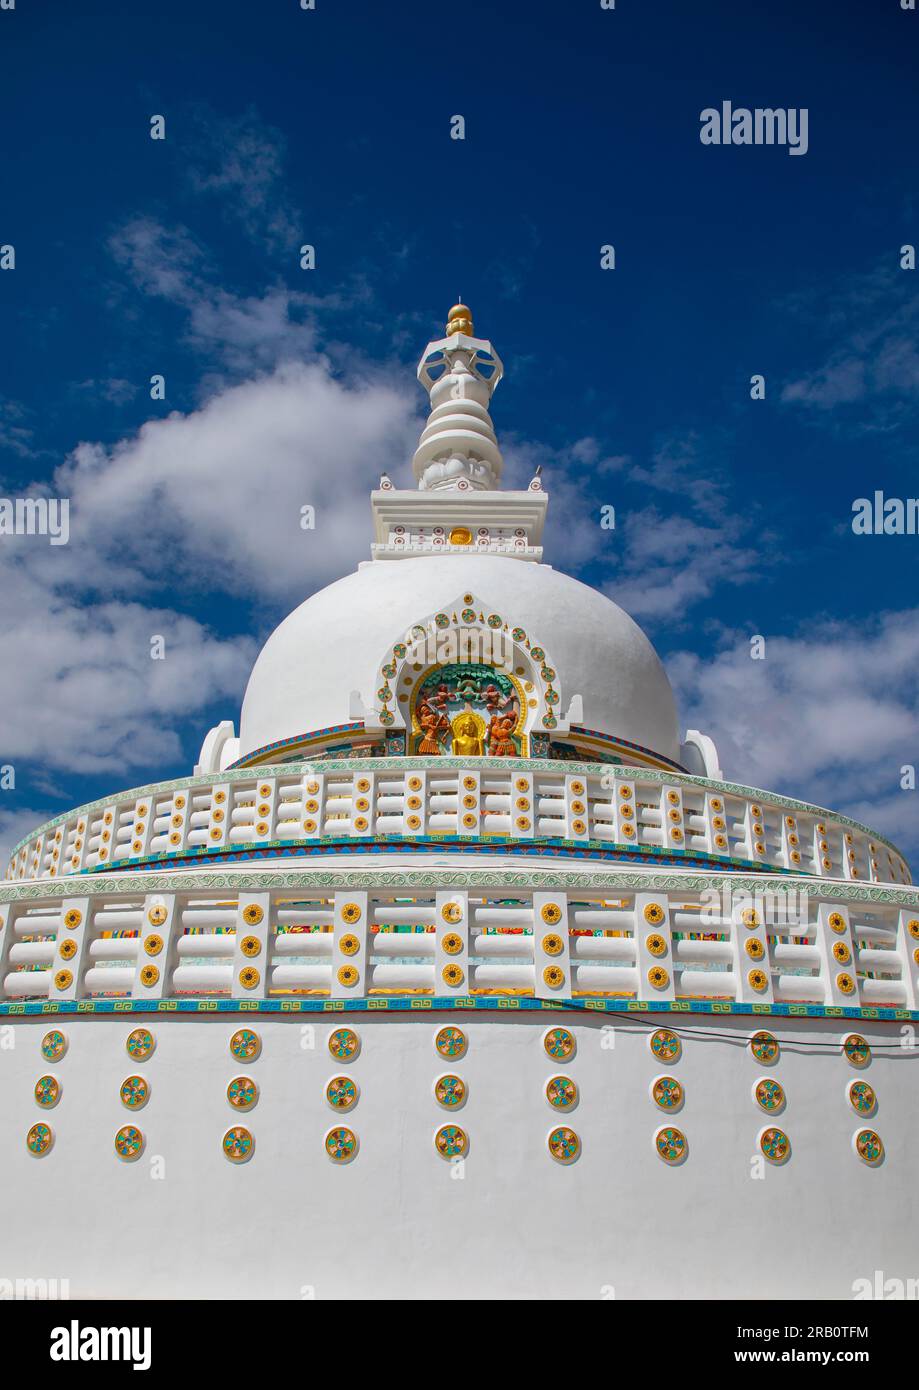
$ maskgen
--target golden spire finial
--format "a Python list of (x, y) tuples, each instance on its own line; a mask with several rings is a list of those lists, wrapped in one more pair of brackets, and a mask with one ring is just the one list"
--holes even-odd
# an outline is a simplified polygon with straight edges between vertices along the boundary
[(461, 302), (459, 302), (450, 309), (446, 329), (446, 336), (451, 336), (456, 333), (462, 333), (468, 336), (473, 336), (473, 325), (470, 308)]

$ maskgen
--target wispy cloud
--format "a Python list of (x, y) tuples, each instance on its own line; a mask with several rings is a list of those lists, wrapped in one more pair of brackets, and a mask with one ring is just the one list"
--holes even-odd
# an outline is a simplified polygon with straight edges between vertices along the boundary
[(712, 657), (684, 651), (668, 659), (668, 672), (679, 696), (683, 723), (713, 735), (727, 776), (753, 785), (791, 794), (846, 812), (889, 834), (903, 850), (919, 852), (919, 791), (900, 790), (901, 768), (919, 761), (919, 693), (914, 677), (919, 661), (919, 609), (884, 614), (869, 622), (815, 622), (808, 630), (795, 635), (766, 636), (766, 659), (752, 660), (748, 633), (725, 633), (722, 646)]
[(262, 121), (253, 109), (234, 117), (221, 116), (207, 108), (198, 108), (193, 119), (194, 141), (187, 175), (190, 186), (197, 193), (216, 196), (225, 216), (238, 224), (249, 239), (272, 250), (287, 251), (292, 257), (302, 241), (303, 217), (290, 201), (285, 173), (286, 142), (281, 132)]
[(796, 296), (785, 305), (807, 331), (806, 339), (819, 343), (822, 360), (785, 382), (780, 396), (784, 404), (806, 408), (820, 424), (866, 432), (891, 430), (915, 415), (919, 402), (919, 297), (914, 289), (916, 273), (886, 267)]

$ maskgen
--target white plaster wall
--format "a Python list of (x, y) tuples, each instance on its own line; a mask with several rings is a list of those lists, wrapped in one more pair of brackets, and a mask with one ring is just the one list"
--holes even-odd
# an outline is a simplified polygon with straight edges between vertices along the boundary
[[(758, 1025), (785, 1037), (837, 1039), (854, 1027), (839, 1021), (695, 1016), (692, 1028), (732, 1035), (734, 1043), (684, 1036), (683, 1057), (668, 1068), (684, 1082), (687, 1103), (673, 1121), (689, 1135), (690, 1155), (683, 1167), (667, 1168), (652, 1150), (652, 1134), (668, 1118), (649, 1100), (648, 1085), (662, 1070), (649, 1050), (647, 1029), (625, 1022), (611, 1051), (601, 1046), (603, 1019), (572, 1015), (419, 1013), (407, 1017), (370, 1014), (319, 1016), (315, 1048), (301, 1048), (303, 1017), (154, 1017), (157, 1050), (146, 1064), (131, 1063), (123, 1041), (142, 1018), (13, 1019), (15, 1046), (0, 1051), (0, 1181), (4, 1193), (1, 1277), (69, 1278), (71, 1296), (299, 1298), (305, 1285), (319, 1298), (391, 1296), (599, 1299), (610, 1285), (619, 1297), (850, 1297), (855, 1278), (919, 1276), (913, 1172), (919, 1129), (915, 1055), (878, 1053), (862, 1073), (838, 1055), (808, 1055), (787, 1045), (774, 1069), (761, 1068), (743, 1044)], [(751, 1099), (752, 1082), (772, 1074), (787, 1088), (788, 1108), (776, 1121), (792, 1139), (792, 1160), (756, 1182), (750, 1175), (757, 1134), (768, 1121)], [(453, 1069), (469, 1084), (469, 1102), (454, 1117), (472, 1137), (463, 1181), (433, 1149), (433, 1131), (451, 1118), (431, 1097), (435, 1077)], [(553, 1070), (567, 1071), (581, 1086), (581, 1104), (566, 1119), (549, 1110), (542, 1088)], [(339, 1070), (354, 1076), (363, 1092), (349, 1119), (338, 1117), (324, 1104), (324, 1083)], [(362, 1144), (355, 1162), (338, 1168), (324, 1156), (323, 1135), (335, 1122), (350, 1124)], [(546, 1136), (554, 1123), (569, 1123), (583, 1139), (581, 1160), (562, 1168), (547, 1155)], [(554, 1021), (578, 1036), (578, 1055), (565, 1067), (554, 1067), (542, 1050), (541, 1035)], [(887, 1147), (886, 1163), (873, 1171), (854, 1157), (850, 1138), (864, 1123), (877, 1128)], [(256, 1152), (248, 1165), (233, 1166), (221, 1155), (221, 1135), (236, 1121), (256, 1135)], [(330, 1029), (345, 1022), (362, 1036), (362, 1054), (346, 1068), (332, 1061), (325, 1044)], [(446, 1021), (462, 1026), (471, 1040), (467, 1056), (451, 1066), (433, 1050), (433, 1033)], [(262, 1092), (255, 1110), (239, 1117), (224, 1099), (227, 1082), (243, 1070), (257, 1079)], [(117, 1128), (134, 1121), (147, 1135), (146, 1154), (134, 1165), (118, 1162), (111, 1145)], [(880, 1095), (878, 1116), (861, 1122), (845, 1099), (846, 1082), (864, 1075)], [(151, 1080), (152, 1100), (134, 1117), (118, 1101), (119, 1083), (135, 1070)], [(227, 1040), (245, 1022), (261, 1033), (262, 1056), (245, 1068), (231, 1058)], [(35, 1079), (48, 1070), (60, 1078), (64, 1095), (55, 1110), (42, 1113), (31, 1098)], [(44, 1117), (55, 1128), (56, 1146), (39, 1160), (25, 1150), (27, 1128)], [(67, 1032), (70, 1050), (54, 1067), (41, 1058), (40, 1039), (52, 1024)], [(868, 1041), (899, 1040), (898, 1026), (858, 1024)], [(165, 1180), (151, 1180), (151, 1158), (165, 1158)]]
[(593, 589), (549, 567), (497, 556), (408, 557), (397, 562), (370, 562), (305, 601), (271, 634), (254, 667), (243, 702), (240, 739), (241, 757), (264, 744), (348, 721), (350, 692), (358, 688), (364, 699), (374, 703), (379, 663), (411, 625), (445, 604), (453, 607), (465, 591), (472, 591), (512, 625), (523, 625), (532, 640), (544, 646), (558, 672), (565, 708), (573, 695), (582, 694), (584, 725), (621, 736), (677, 761), (679, 745), (674, 697), (662, 664), (642, 631), (619, 607)]

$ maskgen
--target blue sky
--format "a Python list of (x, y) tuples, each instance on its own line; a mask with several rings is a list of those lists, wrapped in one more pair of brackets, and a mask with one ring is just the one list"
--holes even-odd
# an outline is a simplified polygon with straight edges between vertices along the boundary
[[(900, 790), (900, 767), (919, 762), (917, 536), (853, 536), (852, 499), (863, 495), (917, 496), (918, 273), (899, 269), (899, 247), (919, 243), (917, 156), (919, 17), (895, 0), (774, 0), (768, 7), (724, 1), (648, 0), (468, 3), (461, 8), (319, 0), (311, 13), (291, 1), (70, 5), (22, 0), (0, 15), (0, 244), (16, 245), (16, 270), (0, 273), (0, 492), (9, 498), (40, 487), (72, 499), (72, 544), (54, 549), (35, 536), (0, 539), (0, 762), (16, 766), (16, 789), (0, 792), (0, 839), (9, 844), (43, 818), (105, 791), (189, 771), (209, 724), (237, 713), (257, 645), (294, 604), (368, 555), (368, 492), (384, 466), (404, 486), (425, 402), (412, 377), (416, 358), (460, 293), (507, 365), (492, 409), (513, 482), (542, 461), (551, 502), (546, 559), (601, 587), (642, 622), (666, 662), (688, 724), (716, 737), (727, 776), (809, 798), (864, 819), (914, 854), (919, 847), (919, 793)], [(808, 108), (809, 150), (701, 145), (699, 112), (721, 104)], [(297, 527), (303, 502), (318, 508), (315, 534)], [(149, 639), (166, 635), (168, 660), (150, 663)], [(299, 269), (300, 244), (316, 245), (316, 270)], [(149, 140), (151, 115), (166, 116), (166, 141)], [(616, 505), (616, 532), (598, 526), (603, 503)], [(766, 661), (750, 661), (749, 638), (766, 636)], [(166, 376), (166, 400), (149, 399), (152, 374)], [(599, 269), (603, 244), (616, 246), (616, 271)], [(750, 400), (752, 374), (766, 376), (766, 400)], [(466, 140), (449, 139), (451, 115), (466, 118)]]

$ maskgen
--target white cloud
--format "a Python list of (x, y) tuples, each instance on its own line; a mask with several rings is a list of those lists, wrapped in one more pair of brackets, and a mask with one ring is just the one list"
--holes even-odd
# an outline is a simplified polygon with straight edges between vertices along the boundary
[(751, 660), (749, 634), (733, 633), (724, 648), (710, 658), (686, 651), (667, 659), (668, 672), (678, 693), (683, 726), (700, 728), (715, 739), (727, 778), (796, 796), (849, 814), (890, 837), (905, 851), (919, 850), (919, 791), (900, 790), (901, 767), (919, 761), (919, 693), (914, 676), (919, 663), (919, 609), (882, 615), (871, 623), (820, 623), (798, 636), (766, 636), (766, 659)]
[(261, 121), (252, 109), (239, 117), (222, 117), (206, 109), (200, 109), (194, 122), (196, 137), (188, 170), (188, 180), (196, 192), (219, 196), (226, 217), (237, 222), (250, 240), (292, 253), (299, 247), (303, 218), (289, 201), (284, 168), (285, 142), (281, 133)]
[[(800, 321), (804, 342), (827, 340), (823, 361), (785, 382), (780, 399), (787, 404), (808, 407), (818, 421), (834, 424), (834, 412), (842, 412), (846, 427), (862, 431), (891, 430), (914, 413), (919, 397), (919, 303), (912, 289), (913, 274), (885, 266), (835, 285), (829, 290), (812, 291), (789, 300), (787, 305)], [(858, 405), (858, 415), (844, 408)]]

